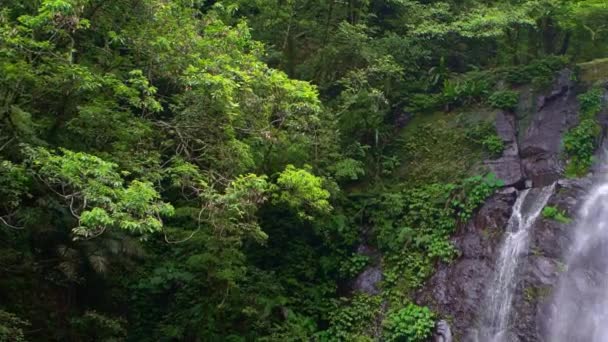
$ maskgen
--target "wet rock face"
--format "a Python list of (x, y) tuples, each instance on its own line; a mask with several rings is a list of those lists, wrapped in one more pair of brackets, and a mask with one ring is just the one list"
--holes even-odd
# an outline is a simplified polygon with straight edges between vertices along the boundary
[[(560, 74), (552, 89), (537, 99), (531, 114), (526, 119), (507, 112), (498, 113), (496, 120), (497, 132), (505, 143), (505, 150), (500, 159), (486, 161), (485, 165), (506, 183), (506, 188), (489, 199), (470, 222), (453, 236), (454, 245), (461, 251), (461, 257), (449, 264), (440, 264), (436, 272), (415, 297), (419, 304), (428, 306), (450, 323), (455, 341), (486, 342), (473, 338), (487, 294), (487, 288), (491, 283), (504, 232), (517, 196), (516, 188), (547, 186), (558, 180), (555, 190), (547, 205), (554, 206), (571, 218), (575, 218), (578, 210), (592, 184), (591, 177), (577, 180), (563, 180), (562, 140), (565, 133), (578, 122), (578, 105), (571, 70), (564, 70)], [(572, 224), (562, 223), (540, 216), (530, 231), (530, 241), (527, 255), (523, 255), (519, 266), (510, 325), (512, 329), (505, 333), (509, 340), (515, 342), (552, 342), (545, 339), (547, 326), (553, 310), (550, 300), (559, 278), (565, 269), (565, 256), (573, 240)], [(599, 117), (603, 127), (603, 147), (608, 148), (608, 110), (604, 110)], [(596, 167), (592, 172), (605, 175), (608, 171)], [(517, 131), (524, 119), (529, 123), (527, 128)]]
[[(573, 240), (573, 225), (541, 218), (536, 223), (532, 231), (529, 254), (521, 265), (521, 272), (514, 301), (513, 318), (513, 329), (519, 341), (524, 342), (545, 341), (546, 331), (546, 325), (551, 316), (550, 300), (559, 278), (565, 270), (565, 256)], [(568, 216), (574, 218), (588, 191), (592, 184), (590, 178), (575, 180), (560, 180), (556, 187), (556, 191), (550, 200), (548, 204), (566, 212)]]
[[(503, 234), (517, 196), (515, 189), (508, 187), (488, 200), (472, 221), (453, 238), (453, 242), (461, 251), (461, 257), (449, 264), (441, 264), (434, 275), (417, 295), (418, 303), (429, 306), (443, 318), (450, 322), (454, 339), (458, 341), (472, 341), (471, 336), (477, 326), (487, 292), (487, 286), (491, 283)], [(563, 270), (563, 256), (571, 241), (571, 230), (569, 225), (540, 217), (531, 231), (529, 253), (522, 258), (513, 307), (511, 340), (522, 342), (542, 341), (543, 327), (550, 311), (548, 307), (549, 298), (560, 274)], [(557, 207), (573, 217), (590, 183), (589, 179), (560, 181), (548, 204)]]
[(382, 281), (383, 275), (380, 259), (380, 255), (376, 249), (364, 242), (358, 247), (357, 252), (359, 254), (364, 255), (370, 258), (370, 264), (353, 280), (352, 289), (355, 292), (359, 292), (371, 295), (376, 295), (380, 293), (379, 284)]
[[(535, 187), (540, 187), (549, 185), (561, 177), (564, 167), (561, 154), (563, 134), (576, 124), (578, 120), (578, 105), (572, 70), (566, 69), (560, 72), (552, 89), (534, 99), (535, 106), (531, 109), (532, 113), (528, 115), (511, 113), (505, 111), (497, 113), (495, 125), (497, 132), (505, 144), (505, 149), (502, 156), (497, 159), (486, 160), (483, 164), (505, 182), (505, 186), (514, 186), (521, 189), (525, 187), (526, 179)], [(530, 121), (529, 125), (525, 131), (518, 132), (519, 121)]]
[(519, 152), (519, 148), (517, 140), (517, 125), (514, 113), (502, 111), (497, 114), (495, 126), (498, 134), (505, 144), (505, 149), (502, 156), (498, 159), (485, 161), (485, 165), (499, 178), (505, 182), (505, 186), (522, 186), (524, 180)]
[(456, 340), (460, 341), (467, 330), (476, 319), (476, 314), (485, 296), (485, 285), (491, 281), (494, 267), (494, 259), (498, 252), (502, 232), (511, 214), (511, 209), (517, 194), (515, 188), (509, 188), (501, 191), (489, 199), (473, 220), (466, 226), (453, 238), (453, 242), (462, 253), (459, 259), (450, 264), (441, 264), (435, 274), (417, 295), (418, 302), (429, 306), (442, 317), (448, 320), (453, 328), (451, 332)]
[(540, 96), (537, 100), (537, 109), (527, 130), (522, 133), (519, 153), (525, 178), (531, 180), (534, 187), (546, 186), (560, 178), (564, 167), (561, 158), (562, 135), (577, 122), (578, 105), (572, 71), (566, 69), (561, 72), (551, 91), (546, 95)]

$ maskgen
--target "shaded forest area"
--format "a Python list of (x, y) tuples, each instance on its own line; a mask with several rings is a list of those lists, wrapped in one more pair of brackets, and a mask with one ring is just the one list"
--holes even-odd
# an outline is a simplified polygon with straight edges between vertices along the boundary
[[(424, 284), (438, 262), (448, 262), (459, 255), (448, 239), (503, 182), (483, 167), (482, 161), (499, 156), (505, 148), (492, 123), (497, 110), (515, 110), (523, 92), (545, 90), (561, 68), (608, 57), (608, 4), (603, 0), (207, 0), (2, 0), (0, 10), (0, 341), (427, 341), (437, 318), (434, 312), (412, 302), (412, 294)], [(581, 175), (589, 169), (600, 128), (591, 116), (566, 136), (565, 153), (569, 175)], [(374, 291), (355, 291), (352, 281), (371, 263), (382, 267), (382, 280)], [(588, 112), (597, 103), (588, 93)], [(371, 256), (360, 251), (363, 244), (374, 251)]]

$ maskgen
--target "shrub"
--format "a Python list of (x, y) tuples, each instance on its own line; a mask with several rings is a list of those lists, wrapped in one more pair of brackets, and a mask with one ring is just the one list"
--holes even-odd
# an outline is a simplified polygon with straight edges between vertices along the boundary
[(414, 94), (410, 97), (408, 105), (406, 109), (411, 112), (416, 113), (425, 113), (434, 111), (441, 108), (443, 104), (443, 99), (442, 94)]
[(547, 206), (543, 209), (542, 213), (543, 217), (547, 219), (551, 219), (561, 223), (570, 223), (571, 219), (566, 215), (564, 211), (562, 211), (557, 208), (553, 206)]
[(335, 308), (329, 312), (329, 328), (317, 334), (317, 340), (326, 342), (341, 341), (354, 341), (359, 340), (370, 331), (380, 312), (382, 298), (379, 296), (371, 296), (360, 294), (350, 299), (342, 298), (338, 301), (334, 301)]
[(455, 105), (468, 105), (482, 100), (488, 93), (490, 87), (488, 82), (484, 80), (470, 79), (471, 80), (457, 81), (445, 81), (442, 93), (443, 103), (449, 107)]
[(385, 337), (386, 341), (397, 341), (420, 342), (426, 341), (431, 336), (435, 323), (435, 315), (426, 307), (421, 307), (410, 303), (404, 308), (398, 311), (394, 312), (388, 316), (385, 325)]
[(366, 267), (369, 261), (369, 257), (364, 255), (354, 253), (350, 258), (349, 258), (342, 262), (340, 266), (339, 271), (341, 278), (346, 279), (354, 278), (356, 276)]
[(519, 93), (515, 91), (507, 90), (502, 91), (497, 91), (492, 94), (488, 99), (489, 104), (493, 107), (498, 109), (509, 110), (513, 110), (516, 108), (519, 101)]
[(25, 321), (13, 314), (2, 310), (0, 310), (0, 341), (9, 341), (22, 342), (26, 341), (24, 336), (23, 329), (29, 326), (30, 324), (29, 322)]
[(585, 119), (578, 126), (570, 130), (564, 137), (564, 148), (566, 153), (569, 158), (569, 162), (566, 170), (566, 174), (571, 177), (583, 176), (589, 169), (593, 162), (593, 155), (597, 145), (597, 139), (601, 131), (601, 128), (594, 119)]
[(580, 108), (581, 115), (585, 118), (592, 118), (601, 111), (602, 107), (602, 90), (598, 88), (593, 88), (587, 92), (580, 95), (578, 97)]
[(466, 133), (466, 137), (474, 144), (482, 146), (485, 151), (489, 153), (491, 157), (495, 158), (501, 156), (505, 148), (504, 143), (498, 135), (494, 126), (491, 122), (483, 122), (475, 125), (469, 128)]
[(552, 80), (555, 72), (563, 68), (566, 64), (566, 59), (562, 57), (554, 56), (553, 56), (542, 59), (536, 60), (527, 65), (514, 67), (510, 68), (507, 72), (505, 79), (512, 84), (519, 85), (527, 84), (535, 80), (537, 84), (548, 84), (547, 80)]
[(482, 145), (486, 151), (488, 151), (492, 157), (496, 158), (501, 156), (505, 148), (503, 140), (496, 134), (492, 135), (489, 135), (482, 141)]
[(593, 155), (597, 147), (598, 142), (598, 138), (601, 132), (601, 128), (596, 119), (596, 115), (602, 110), (602, 91), (599, 89), (592, 89), (578, 97), (580, 105), (581, 117), (582, 119), (580, 123), (565, 134), (563, 142), (565, 154), (569, 160), (566, 170), (566, 174), (571, 177), (581, 176), (585, 174), (593, 162)]

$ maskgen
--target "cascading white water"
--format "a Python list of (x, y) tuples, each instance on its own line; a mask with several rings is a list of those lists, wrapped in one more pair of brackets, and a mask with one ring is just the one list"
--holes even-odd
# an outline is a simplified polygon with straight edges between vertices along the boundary
[(535, 194), (536, 190), (527, 189), (520, 193), (513, 207), (513, 211), (506, 229), (506, 236), (501, 247), (500, 254), (496, 264), (495, 274), (493, 280), (488, 289), (486, 305), (482, 308), (481, 325), (474, 340), (481, 342), (507, 342), (508, 335), (509, 321), (516, 281), (517, 270), (521, 256), (527, 251), (530, 230), (553, 192), (554, 185), (543, 188)]
[(573, 246), (570, 250), (566, 260), (566, 270), (561, 276), (552, 307), (553, 313), (550, 323), (547, 341), (556, 342), (608, 342), (608, 177), (598, 186), (593, 189), (581, 208), (573, 232), (575, 234)]

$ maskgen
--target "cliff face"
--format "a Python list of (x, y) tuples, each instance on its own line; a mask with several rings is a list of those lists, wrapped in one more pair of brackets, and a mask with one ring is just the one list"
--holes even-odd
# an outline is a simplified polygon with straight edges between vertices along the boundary
[[(556, 182), (555, 190), (547, 205), (557, 207), (571, 217), (575, 217), (578, 208), (592, 184), (591, 176), (575, 180), (565, 180), (563, 174), (563, 157), (561, 151), (563, 134), (578, 122), (578, 104), (571, 70), (564, 70), (560, 74), (552, 89), (545, 94), (535, 98), (529, 114), (499, 113), (496, 123), (497, 130), (507, 146), (502, 157), (496, 160), (486, 161), (486, 165), (501, 178), (505, 180), (506, 187), (489, 199), (470, 222), (455, 234), (453, 242), (461, 252), (460, 257), (451, 263), (439, 265), (436, 272), (417, 295), (418, 304), (428, 305), (450, 323), (456, 341), (474, 341), (473, 335), (478, 324), (488, 287), (491, 283), (504, 231), (512, 211), (519, 189), (530, 187), (537, 188)], [(513, 306), (511, 340), (524, 342), (543, 341), (550, 310), (549, 300), (560, 273), (564, 271), (564, 257), (572, 239), (570, 225), (541, 217), (531, 227), (529, 247), (518, 268)]]

